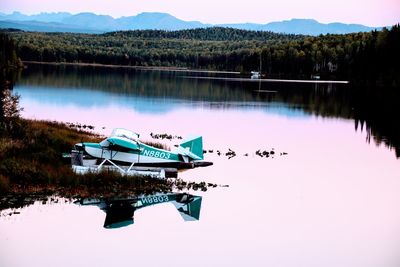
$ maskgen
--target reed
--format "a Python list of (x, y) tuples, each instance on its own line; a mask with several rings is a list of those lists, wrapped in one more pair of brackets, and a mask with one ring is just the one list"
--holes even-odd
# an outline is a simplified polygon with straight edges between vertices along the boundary
[(35, 187), (35, 191), (38, 190), (37, 186), (42, 187), (44, 192), (50, 188), (66, 188), (77, 187), (84, 188), (87, 193), (97, 190), (102, 193), (108, 190), (113, 191), (126, 187), (138, 189), (145, 189), (144, 185), (148, 185), (155, 186), (156, 183), (161, 185), (157, 190), (162, 190), (166, 189), (164, 182), (160, 181), (154, 182), (150, 178), (142, 177), (135, 179), (125, 178), (118, 173), (110, 172), (104, 172), (97, 174), (77, 175), (71, 170), (70, 163), (65, 161), (62, 157), (62, 153), (70, 151), (74, 144), (84, 140), (90, 142), (98, 142), (103, 138), (97, 135), (76, 129), (72, 129), (67, 125), (63, 123), (20, 119), (19, 123), (20, 127), (14, 127), (13, 130), (3, 134), (0, 140), (0, 189), (3, 193), (9, 191), (18, 191), (18, 188), (26, 188)]
[(147, 145), (161, 149), (167, 150), (169, 151), (171, 150), (170, 147), (162, 143), (150, 141), (143, 141), (141, 142)]

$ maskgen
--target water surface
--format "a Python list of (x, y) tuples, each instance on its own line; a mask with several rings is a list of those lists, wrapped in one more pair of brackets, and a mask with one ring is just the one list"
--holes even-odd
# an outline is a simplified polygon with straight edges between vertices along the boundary
[[(143, 140), (151, 140), (150, 133), (166, 133), (183, 136), (198, 134), (203, 136), (205, 149), (215, 151), (205, 154), (205, 160), (214, 162), (214, 166), (186, 171), (179, 175), (186, 180), (207, 181), (219, 184), (229, 184), (229, 188), (221, 187), (204, 192), (190, 192), (203, 196), (200, 221), (184, 222), (171, 204), (162, 204), (136, 211), (134, 225), (116, 229), (103, 229), (104, 212), (96, 207), (86, 207), (64, 202), (49, 204), (37, 203), (19, 210), (20, 214), (0, 217), (0, 262), (2, 266), (114, 266), (132, 264), (152, 266), (301, 266), (396, 267), (400, 265), (398, 254), (400, 247), (400, 163), (396, 156), (397, 143), (391, 128), (376, 124), (354, 99), (349, 86), (280, 84), (275, 83), (239, 82), (186, 78), (187, 74), (151, 71), (131, 71), (95, 68), (31, 67), (24, 72), (14, 89), (20, 95), (25, 117), (95, 125), (96, 132), (109, 134), (114, 127), (124, 127), (140, 133)], [(259, 149), (277, 152), (274, 157), (260, 158), (254, 154)], [(231, 159), (215, 154), (216, 150), (226, 153), (230, 147), (238, 155)], [(171, 148), (180, 140), (165, 141)]]

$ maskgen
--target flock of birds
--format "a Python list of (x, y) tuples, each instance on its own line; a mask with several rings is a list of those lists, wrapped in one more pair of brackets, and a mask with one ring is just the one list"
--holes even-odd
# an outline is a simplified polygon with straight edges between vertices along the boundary
[[(272, 150), (259, 150), (255, 151), (254, 155), (262, 158), (266, 158), (273, 157), (278, 154), (276, 153), (273, 148)], [(219, 156), (225, 156), (229, 158), (227, 159), (230, 159), (238, 155), (237, 154), (237, 153), (231, 149), (229, 148), (228, 147), (228, 151), (224, 153), (219, 150), (216, 150), (216, 154)], [(214, 150), (203, 150), (203, 153), (214, 153)], [(279, 153), (280, 156), (286, 155), (289, 153), (283, 152)], [(246, 153), (242, 155), (248, 158), (249, 154), (250, 153)]]
[[(270, 150), (264, 150), (258, 149), (260, 150), (255, 151), (254, 155), (263, 158), (267, 158), (271, 157), (272, 158), (278, 154), (274, 151), (274, 147)], [(162, 139), (160, 140), (166, 139), (172, 141), (170, 140), (177, 139), (182, 139), (182, 137), (178, 135), (174, 135), (163, 133), (165, 134), (156, 134), (151, 132), (150, 135), (153, 139)], [(224, 152), (220, 150), (216, 150), (215, 153), (219, 156), (225, 156), (229, 159), (230, 159), (237, 156), (237, 153), (233, 150), (229, 148), (228, 147), (228, 151)], [(213, 148), (209, 150), (203, 150), (203, 153), (214, 153), (214, 152)], [(280, 152), (279, 155), (282, 156), (289, 154), (286, 152)], [(242, 155), (248, 158), (249, 154), (250, 153), (246, 153)], [(175, 145), (176, 148), (179, 145)]]
[[(170, 140), (170, 141), (175, 139), (182, 140), (182, 136), (177, 135), (173, 135), (165, 133), (161, 134), (157, 134), (152, 132), (150, 134), (151, 138), (159, 140), (165, 140), (163, 139)], [(260, 149), (254, 152), (253, 155), (263, 158), (267, 158), (271, 157), (272, 158), (277, 155), (279, 154), (274, 151), (274, 147), (270, 150), (262, 150)], [(215, 153), (219, 156), (225, 156), (229, 159), (233, 158), (237, 156), (237, 153), (233, 150), (229, 148), (228, 147), (228, 151), (224, 152), (220, 150), (216, 150)], [(90, 125), (75, 123), (66, 123), (69, 127), (79, 129), (84, 129), (93, 130), (94, 126)], [(211, 150), (203, 150), (203, 153), (214, 153), (214, 149), (209, 149)], [(279, 156), (283, 156), (289, 154), (286, 152), (281, 152), (280, 151)], [(247, 153), (246, 153), (242, 155), (246, 157), (247, 157), (251, 154)], [(176, 147), (179, 145), (175, 145)], [(103, 129), (105, 128), (104, 126)]]

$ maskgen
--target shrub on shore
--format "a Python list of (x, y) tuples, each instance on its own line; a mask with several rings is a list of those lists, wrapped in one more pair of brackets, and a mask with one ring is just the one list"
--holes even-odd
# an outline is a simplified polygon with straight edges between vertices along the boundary
[(64, 196), (78, 194), (82, 195), (116, 193), (122, 194), (142, 192), (146, 192), (152, 188), (157, 191), (170, 189), (164, 181), (156, 181), (148, 177), (136, 177), (132, 179), (115, 172), (104, 172), (97, 174), (78, 175), (73, 172), (69, 163), (62, 158), (62, 153), (70, 151), (73, 145), (84, 140), (88, 142), (99, 142), (102, 138), (98, 135), (80, 130), (72, 129), (65, 123), (20, 119), (19, 112), (18, 97), (7, 98), (14, 103), (7, 103), (17, 112), (12, 112), (12, 116), (5, 116), (6, 123), (0, 134), (0, 193), (4, 194), (11, 193), (36, 193), (49, 192), (53, 193), (62, 192)]
[(13, 127), (13, 133), (9, 132), (0, 136), (0, 195), (24, 195), (28, 194), (51, 195), (58, 195), (64, 197), (90, 197), (99, 196), (103, 197), (120, 196), (129, 196), (143, 194), (151, 194), (160, 192), (170, 192), (175, 189), (179, 190), (188, 189), (199, 189), (206, 191), (208, 186), (204, 183), (187, 183), (181, 180), (162, 180), (144, 176), (135, 177), (122, 175), (118, 172), (108, 171), (97, 173), (90, 173), (82, 175), (74, 173), (71, 168), (70, 162), (62, 158), (62, 153), (70, 151), (73, 145), (84, 140), (90, 142), (99, 142), (103, 138), (95, 134), (70, 128), (67, 124), (55, 122), (18, 119), (17, 127)]

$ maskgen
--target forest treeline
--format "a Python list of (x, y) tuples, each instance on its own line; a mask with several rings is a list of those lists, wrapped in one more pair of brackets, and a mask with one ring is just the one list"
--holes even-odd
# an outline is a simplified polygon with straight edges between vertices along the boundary
[(146, 30), (124, 31), (111, 32), (103, 34), (103, 36), (121, 37), (140, 38), (150, 38), (173, 39), (183, 39), (207, 41), (246, 41), (244, 40), (253, 41), (263, 41), (294, 40), (299, 40), (303, 38), (303, 35), (283, 34), (266, 31), (253, 31), (230, 28), (222, 27), (214, 27), (210, 28), (201, 28), (175, 31), (155, 30)]
[(316, 37), (297, 35), (278, 34), (270, 32), (252, 31), (216, 27), (212, 28), (175, 31), (145, 30), (115, 32), (100, 34), (52, 33), (13, 31), (7, 33), (16, 41), (18, 53), (23, 60), (30, 61), (59, 62), (94, 63), (123, 65), (146, 66), (184, 67), (196, 69), (239, 71), (245, 73), (259, 69), (261, 58), (262, 72), (270, 77), (295, 77), (308, 78), (312, 75), (319, 75), (323, 78), (344, 79), (375, 85), (375, 84), (400, 86), (400, 50), (400, 26), (396, 25), (388, 29), (384, 28), (380, 31), (339, 35), (323, 35)]
[(0, 32), (0, 68), (3, 72), (7, 69), (13, 68), (17, 68), (19, 67), (21, 63), (17, 55), (16, 49), (17, 50), (16, 46), (14, 42), (9, 35), (3, 32)]
[(6, 99), (16, 97), (10, 95), (8, 89), (12, 89), (12, 87), (16, 77), (16, 70), (22, 67), (22, 63), (16, 52), (17, 48), (14, 42), (9, 35), (4, 33), (0, 32), (0, 137), (6, 125), (6, 117), (12, 117), (16, 110), (16, 106), (5, 106)]

